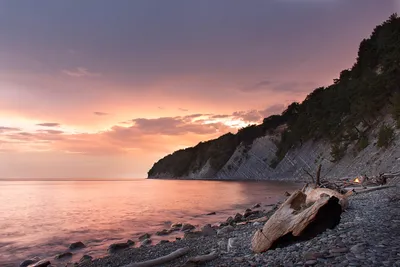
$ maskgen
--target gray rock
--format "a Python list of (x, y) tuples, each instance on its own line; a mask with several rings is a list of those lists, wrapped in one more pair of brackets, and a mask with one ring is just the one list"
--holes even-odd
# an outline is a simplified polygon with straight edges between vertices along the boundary
[(141, 241), (141, 246), (147, 246), (151, 244), (152, 242), (152, 240), (150, 239), (146, 239)]
[(256, 204), (252, 207), (253, 209), (258, 208), (262, 207), (261, 206), (261, 205), (262, 204), (258, 203)]
[(309, 260), (305, 262), (305, 266), (312, 266), (317, 264), (319, 262), (316, 260)]
[(345, 253), (349, 252), (349, 249), (345, 247), (340, 247), (342, 248), (334, 248), (329, 250), (329, 252), (333, 254), (336, 253)]
[(186, 223), (182, 225), (181, 230), (182, 231), (189, 231), (195, 229), (195, 226), (192, 225), (188, 223)]
[(234, 231), (235, 228), (233, 226), (229, 225), (227, 226), (226, 226), (218, 230), (217, 233), (218, 236), (224, 235), (233, 231)]
[(227, 251), (230, 252), (236, 248), (238, 247), (239, 243), (239, 239), (237, 238), (229, 238), (228, 241), (227, 247)]
[(239, 213), (238, 213), (234, 216), (233, 221), (236, 222), (241, 222), (243, 219), (243, 215)]
[(72, 257), (73, 254), (70, 252), (63, 252), (65, 253), (61, 253), (55, 256), (55, 259), (62, 259)]
[(114, 253), (120, 250), (125, 249), (131, 246), (131, 242), (126, 242), (124, 243), (115, 243), (110, 245), (108, 249), (108, 250), (110, 253)]
[(217, 234), (216, 230), (213, 228), (212, 228), (210, 224), (207, 224), (203, 226), (201, 230), (203, 236), (212, 236)]
[(138, 237), (139, 241), (144, 241), (142, 240), (148, 239), (152, 236), (150, 235), (152, 234), (146, 233), (144, 234), (140, 236), (139, 235), (139, 239)]
[(197, 231), (191, 232), (193, 231), (187, 231), (186, 233), (185, 231), (184, 238), (184, 239), (188, 239), (197, 238), (203, 236), (202, 232), (201, 231)]
[(82, 263), (86, 261), (90, 261), (94, 258), (92, 256), (88, 255), (83, 255), (79, 261), (79, 263)]
[(73, 250), (77, 249), (81, 249), (86, 247), (84, 243), (80, 241), (72, 243), (69, 245), (69, 249)]
[(156, 235), (160, 236), (164, 236), (169, 234), (172, 232), (170, 230), (164, 229), (161, 231), (156, 232)]

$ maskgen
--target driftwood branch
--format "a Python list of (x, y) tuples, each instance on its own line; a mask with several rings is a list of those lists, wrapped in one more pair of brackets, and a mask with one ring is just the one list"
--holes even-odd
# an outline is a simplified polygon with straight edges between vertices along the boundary
[(184, 267), (197, 266), (195, 265), (200, 264), (206, 262), (211, 261), (217, 258), (218, 257), (218, 253), (216, 251), (212, 251), (211, 253), (203, 255), (196, 256), (188, 259), (186, 263), (182, 266)]
[(187, 247), (183, 248), (181, 248), (165, 256), (164, 256), (154, 259), (142, 262), (134, 263), (129, 264), (122, 267), (151, 267), (160, 265), (171, 261), (184, 255), (188, 253), (190, 249)]
[(320, 186), (320, 179), (322, 164), (319, 164), (317, 169), (316, 178), (316, 186)]
[(315, 181), (313, 175), (308, 172), (304, 167), (303, 170), (306, 174), (310, 176), (311, 179), (313, 184), (315, 184)]

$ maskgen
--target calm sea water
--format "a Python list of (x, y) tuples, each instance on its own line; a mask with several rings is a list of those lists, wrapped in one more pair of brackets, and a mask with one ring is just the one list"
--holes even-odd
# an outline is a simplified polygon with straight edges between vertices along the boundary
[[(109, 244), (130, 239), (136, 241), (139, 235), (146, 232), (153, 233), (168, 227), (175, 222), (186, 222), (200, 226), (206, 223), (215, 223), (224, 221), (227, 217), (243, 211), (256, 203), (271, 204), (283, 198), (283, 192), (296, 190), (300, 185), (278, 182), (240, 182), (151, 180), (140, 179), (129, 181), (0, 181), (0, 266), (16, 266), (24, 259), (36, 256), (43, 258), (49, 257), (55, 266), (62, 264), (53, 259), (54, 255), (66, 251), (70, 242), (83, 241), (88, 247), (78, 252), (71, 261), (77, 261), (84, 253), (97, 257), (105, 255)], [(210, 212), (216, 212), (216, 215), (206, 216)], [(173, 239), (177, 236), (172, 235), (166, 238)]]

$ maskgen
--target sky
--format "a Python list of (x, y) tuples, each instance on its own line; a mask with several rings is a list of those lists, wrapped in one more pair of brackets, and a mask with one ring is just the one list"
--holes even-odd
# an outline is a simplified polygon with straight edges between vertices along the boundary
[(172, 152), (219, 136), (250, 124), (260, 123), (264, 117), (282, 112), (292, 101), (301, 101), (315, 88), (331, 84), (343, 69), (350, 68), (355, 62), (360, 41), (370, 35), (374, 27), (384, 21), (394, 12), (400, 12), (400, 3), (396, 0), (207, 0), (199, 1), (177, 0), (162, 1), (154, 0), (119, 1), (87, 0), (56, 1), (48, 0), (27, 1), (19, 0), (0, 0), (0, 178), (144, 178), (154, 162)]

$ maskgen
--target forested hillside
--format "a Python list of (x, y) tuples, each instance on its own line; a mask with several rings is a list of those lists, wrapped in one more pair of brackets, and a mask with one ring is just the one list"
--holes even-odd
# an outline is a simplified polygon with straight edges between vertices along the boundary
[[(374, 29), (370, 37), (361, 41), (356, 62), (351, 68), (342, 71), (332, 85), (318, 88), (308, 95), (302, 103), (293, 103), (280, 115), (274, 115), (264, 119), (263, 123), (259, 125), (252, 125), (242, 129), (236, 134), (229, 133), (217, 139), (200, 143), (195, 147), (177, 151), (156, 162), (148, 173), (149, 177), (161, 176), (167, 174), (172, 177), (184, 177), (200, 169), (208, 162), (215, 172), (221, 169), (231, 157), (239, 145), (246, 147), (251, 145), (255, 139), (269, 134), (276, 133), (277, 126), (282, 126), (283, 130), (278, 142), (275, 157), (268, 160), (270, 167), (274, 169), (290, 150), (301, 146), (309, 140), (325, 140), (330, 142), (332, 161), (339, 161), (345, 154), (349, 144), (355, 143), (359, 152), (369, 144), (369, 133), (377, 120), (390, 112), (400, 127), (400, 18), (394, 13), (388, 20)], [(384, 147), (389, 145), (393, 134), (393, 129), (389, 126), (383, 125), (379, 132), (378, 146)]]

